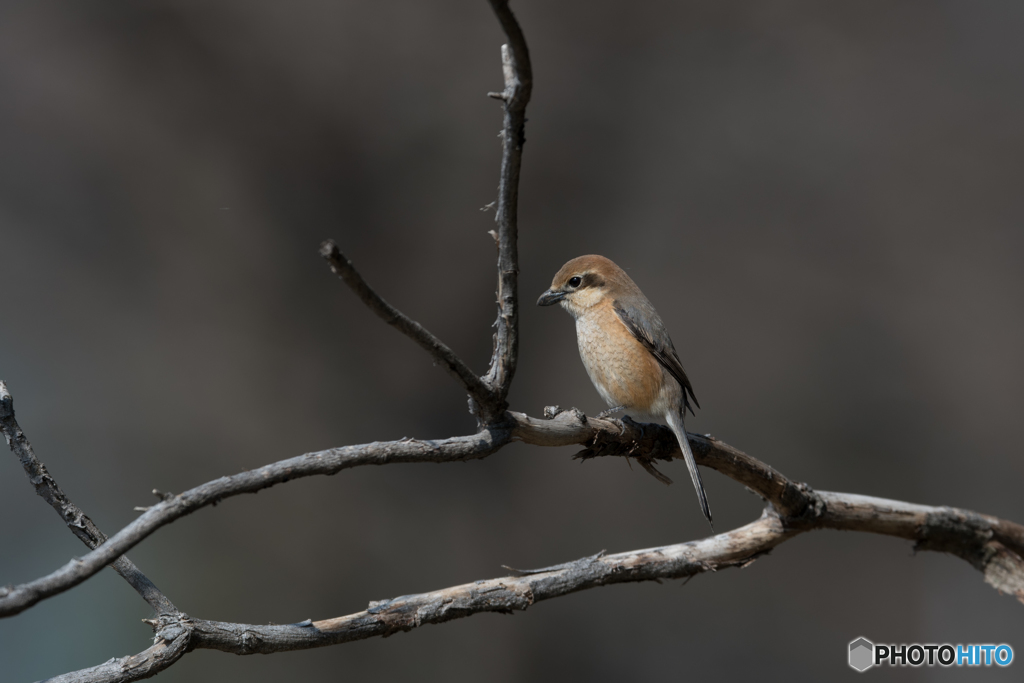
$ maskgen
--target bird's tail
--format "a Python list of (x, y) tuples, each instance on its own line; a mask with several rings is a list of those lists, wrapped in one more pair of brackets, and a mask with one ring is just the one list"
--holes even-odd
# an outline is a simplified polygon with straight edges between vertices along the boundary
[(704, 515), (713, 529), (713, 522), (706, 494), (685, 431), (682, 415), (670, 412), (666, 417), (669, 427), (674, 433), (678, 441), (698, 496), (700, 505)]

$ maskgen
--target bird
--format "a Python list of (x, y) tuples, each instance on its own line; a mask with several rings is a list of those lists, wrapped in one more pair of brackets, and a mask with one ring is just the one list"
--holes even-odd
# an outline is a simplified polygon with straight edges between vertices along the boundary
[(663, 420), (675, 434), (695, 488), (703, 515), (714, 528), (705, 490), (684, 430), (685, 412), (700, 407), (666, 327), (652, 304), (625, 271), (608, 258), (598, 255), (584, 255), (568, 261), (556, 273), (549, 288), (536, 301), (539, 306), (561, 305), (575, 320), (579, 352), (588, 374), (599, 394), (610, 408), (602, 416), (622, 410), (642, 420)]

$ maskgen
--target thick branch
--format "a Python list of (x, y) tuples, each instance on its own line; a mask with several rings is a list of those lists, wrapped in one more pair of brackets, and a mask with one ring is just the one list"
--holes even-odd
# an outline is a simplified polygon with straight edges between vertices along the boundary
[(194, 647), (212, 648), (238, 654), (269, 653), (286, 650), (311, 648), (407, 631), (425, 624), (439, 623), (484, 612), (508, 613), (526, 609), (537, 602), (599, 586), (628, 582), (689, 577), (702, 572), (745, 564), (795, 533), (785, 530), (776, 516), (768, 516), (728, 533), (694, 542), (617, 554), (592, 556), (545, 571), (479, 581), (421, 594), (409, 595), (374, 603), (365, 611), (337, 618), (279, 627), (269, 627), (197, 621), (193, 637)]
[[(794, 525), (768, 507), (758, 520), (730, 532), (692, 542), (609, 555), (598, 555), (516, 577), (502, 577), (370, 604), (369, 610), (344, 617), (285, 626), (260, 626), (194, 621), (193, 647), (211, 648), (239, 654), (265, 653), (322, 646), (410, 630), (424, 624), (438, 623), (483, 612), (509, 612), (526, 609), (534, 603), (591, 588), (618, 583), (682, 578), (730, 567), (744, 567), (781, 543), (805, 531), (824, 529), (849, 529), (917, 539), (917, 549), (960, 553), (979, 544), (995, 543), (987, 532), (998, 519), (963, 510), (923, 506), (845, 493), (820, 492), (827, 511), (812, 521)], [(982, 568), (987, 581), (1001, 591), (1010, 592), (1024, 603), (1020, 580), (1024, 566), (1018, 554), (999, 547)], [(1016, 574), (1016, 584), (1001, 581), (1010, 566)], [(937, 535), (943, 538), (942, 545), (933, 545), (927, 540)]]
[(492, 7), (500, 22), (509, 42), (501, 48), (505, 89), (499, 96), (504, 102), (504, 117), (502, 133), (503, 147), (496, 215), (495, 219), (498, 227), (495, 237), (498, 248), (498, 288), (497, 293), (498, 313), (492, 358), (486, 381), (496, 392), (502, 412), (507, 406), (505, 400), (516, 369), (518, 353), (518, 294), (517, 289), (518, 265), (517, 241), (518, 197), (522, 151), (525, 140), (525, 112), (532, 90), (532, 68), (524, 35), (506, 0), (491, 0)]
[[(607, 456), (634, 457), (641, 461), (663, 460), (668, 461), (681, 454), (676, 438), (666, 426), (651, 424), (640, 425), (629, 420), (589, 418), (576, 410), (560, 411), (551, 419), (536, 419), (520, 413), (510, 413), (514, 419), (514, 438), (534, 445), (549, 446), (586, 445), (586, 449), (576, 455), (580, 458)], [(815, 503), (800, 484), (795, 484), (766, 464), (717, 439), (687, 433), (697, 463), (716, 470), (746, 486), (771, 503), (784, 517), (797, 517)]]
[[(919, 549), (949, 552), (974, 563), (980, 544), (997, 543), (1024, 558), (1024, 526), (992, 516), (949, 507), (933, 507), (852, 494), (817, 492), (804, 483), (794, 482), (764, 463), (713, 437), (686, 433), (697, 463), (713, 469), (743, 484), (771, 505), (789, 528), (803, 530), (822, 528), (861, 531), (897, 536), (915, 541)], [(576, 457), (626, 456), (644, 460), (671, 460), (681, 455), (676, 438), (666, 426), (652, 424), (639, 424), (626, 420), (588, 418), (577, 410), (558, 412), (552, 419), (537, 419), (518, 413), (510, 413), (514, 420), (513, 439), (540, 446), (587, 445)]]
[[(649, 461), (673, 459), (679, 453), (677, 444), (667, 427), (608, 419), (588, 418), (577, 411), (565, 411), (546, 421), (517, 413), (508, 413), (509, 428), (491, 428), (476, 434), (436, 441), (404, 440), (351, 446), (310, 453), (210, 482), (158, 503), (100, 547), (41, 579), (0, 591), (0, 617), (15, 614), (44, 599), (80, 583), (165, 524), (231, 496), (254, 492), (300, 477), (332, 474), (355, 466), (424, 462), (452, 462), (488, 457), (513, 439), (540, 446), (586, 445), (579, 457), (618, 455)], [(920, 548), (942, 550), (988, 566), (981, 556), (996, 549), (987, 543), (978, 544), (978, 538), (985, 536), (1017, 556), (1024, 556), (1024, 527), (998, 518), (947, 508), (930, 508), (884, 500), (889, 509), (901, 511), (892, 518), (875, 516), (878, 510), (869, 506), (865, 522), (854, 505), (851, 514), (836, 516), (825, 495), (792, 481), (764, 463), (716, 439), (688, 434), (696, 461), (742, 483), (769, 502), (791, 529), (830, 528), (860, 530), (899, 536), (917, 541)], [(920, 526), (922, 513), (942, 522), (940, 512), (948, 510), (964, 517), (962, 523), (947, 519), (937, 526)]]
[[(5, 383), (0, 380), (0, 428), (12, 451), (19, 459), (37, 494), (54, 508), (74, 535), (92, 550), (101, 545), (108, 539), (89, 518), (67, 497), (47, 470), (44, 464), (37, 459), (27, 438), (16, 421), (12, 397)], [(113, 560), (111, 567), (135, 589), (157, 613), (171, 613), (178, 612), (169, 599), (126, 557), (122, 555)]]
[(425, 350), (461, 384), (477, 403), (493, 410), (501, 400), (495, 398), (493, 389), (473, 372), (448, 346), (417, 322), (411, 319), (388, 303), (369, 286), (332, 239), (321, 243), (320, 253), (329, 263), (332, 269), (375, 314), (407, 336)]
[[(769, 515), (729, 533), (694, 542), (605, 556), (601, 554), (523, 576), (508, 576), (372, 603), (366, 611), (316, 622), (309, 620), (291, 625), (252, 625), (185, 618), (158, 632), (158, 638), (167, 637), (166, 653), (157, 645), (132, 658), (113, 660), (103, 665), (50, 679), (50, 683), (80, 683), (102, 681), (126, 682), (145, 678), (172, 664), (182, 654), (173, 647), (186, 640), (189, 649), (214, 649), (241, 655), (262, 654), (314, 648), (382, 636), (486, 612), (510, 613), (527, 609), (532, 604), (590, 588), (617, 583), (689, 577), (701, 573), (746, 564), (798, 532), (786, 530), (775, 515)], [(145, 661), (148, 668), (127, 668), (125, 664), (134, 659)]]
[[(169, 646), (181, 641), (183, 631), (188, 633), (189, 649), (215, 649), (240, 655), (263, 654), (321, 647), (400, 632), (486, 612), (510, 613), (525, 610), (537, 602), (604, 585), (627, 582), (687, 578), (700, 573), (732, 567), (744, 567), (782, 543), (806, 531), (821, 529), (843, 529), (885, 534), (916, 540), (918, 549), (950, 552), (968, 560), (983, 572), (986, 581), (1001, 591), (1011, 593), (1024, 603), (1024, 565), (1019, 554), (995, 538), (1019, 535), (1024, 527), (969, 511), (918, 505), (851, 494), (812, 491), (804, 489), (822, 505), (818, 514), (796, 520), (783, 518), (769, 505), (760, 519), (732, 531), (698, 541), (610, 555), (600, 554), (541, 570), (515, 571), (521, 576), (507, 576), (371, 603), (367, 610), (347, 616), (287, 625), (255, 625), (187, 619), (167, 623), (157, 634)], [(102, 680), (127, 681), (146, 677), (157, 671), (126, 670), (115, 668), (130, 658), (52, 679), (69, 683)], [(114, 667), (117, 678), (97, 678), (93, 672)], [(151, 664), (156, 646), (137, 656)], [(180, 654), (169, 652), (161, 669), (171, 664)]]

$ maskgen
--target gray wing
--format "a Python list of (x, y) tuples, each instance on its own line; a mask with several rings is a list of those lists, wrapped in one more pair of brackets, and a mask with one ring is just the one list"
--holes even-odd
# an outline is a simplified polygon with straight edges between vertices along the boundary
[(683, 390), (684, 412), (688, 408), (692, 414), (694, 409), (688, 405), (687, 394), (696, 406), (700, 407), (674, 346), (663, 323), (651, 304), (645, 298), (637, 303), (627, 303), (617, 299), (614, 304), (614, 309), (619, 318), (634, 337), (640, 342), (679, 383)]

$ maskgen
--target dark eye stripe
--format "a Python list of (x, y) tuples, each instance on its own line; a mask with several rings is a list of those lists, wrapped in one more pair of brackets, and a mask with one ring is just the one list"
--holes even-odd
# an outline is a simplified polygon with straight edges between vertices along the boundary
[(599, 287), (604, 285), (605, 283), (604, 279), (596, 273), (591, 272), (583, 275), (581, 287)]

